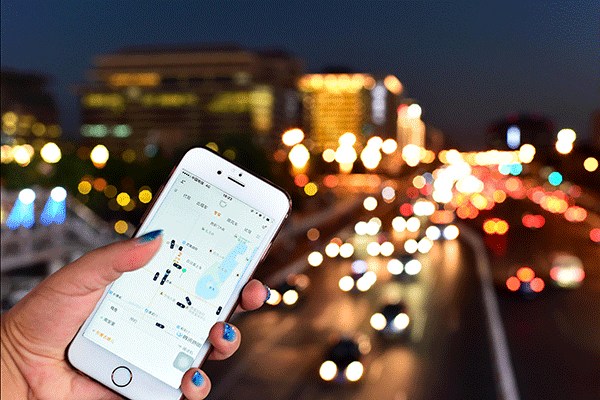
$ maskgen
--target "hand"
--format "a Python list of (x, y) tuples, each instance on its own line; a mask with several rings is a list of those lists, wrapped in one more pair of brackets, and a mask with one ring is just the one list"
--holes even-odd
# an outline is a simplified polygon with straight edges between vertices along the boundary
[[(120, 242), (92, 251), (48, 277), (11, 309), (1, 316), (1, 387), (3, 399), (119, 399), (118, 395), (73, 369), (66, 360), (66, 348), (101, 297), (106, 286), (126, 272), (138, 269), (148, 263), (160, 246), (160, 236), (148, 234), (142, 237)], [(240, 332), (230, 324), (225, 333), (225, 323), (216, 323), (210, 331), (209, 340), (214, 347), (208, 358), (219, 360), (227, 358), (235, 352), (240, 344)], [(210, 380), (201, 370), (194, 368), (184, 373), (180, 389), (189, 400), (204, 399), (210, 391)], [(258, 280), (251, 280), (243, 290), (240, 308), (244, 310), (254, 310), (262, 305), (266, 297), (266, 289)]]

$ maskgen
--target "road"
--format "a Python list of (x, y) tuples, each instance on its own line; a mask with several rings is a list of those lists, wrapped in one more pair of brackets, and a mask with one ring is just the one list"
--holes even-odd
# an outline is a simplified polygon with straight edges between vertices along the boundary
[[(328, 259), (320, 266), (307, 271), (312, 284), (296, 310), (268, 309), (240, 318), (236, 321), (244, 336), (241, 350), (230, 360), (207, 364), (206, 369), (214, 384), (210, 399), (332, 399), (336, 398), (353, 399), (378, 398), (384, 399), (495, 398), (492, 362), (488, 347), (479, 287), (471, 251), (458, 240), (435, 244), (430, 253), (418, 257), (424, 265), (421, 274), (412, 282), (394, 282), (385, 267), (386, 258), (367, 257), (370, 267), (378, 272), (378, 281), (368, 293), (343, 293), (338, 286), (339, 279), (350, 271), (350, 260)], [(357, 385), (341, 386), (323, 383), (317, 374), (326, 349), (334, 337), (366, 333), (371, 339), (372, 349), (365, 361), (366, 369), (364, 378)], [(387, 343), (379, 339), (369, 324), (370, 317), (386, 298), (406, 300), (414, 323), (408, 340), (398, 343)]]
[[(215, 387), (209, 399), (254, 398), (283, 399), (436, 399), (497, 399), (494, 363), (485, 320), (480, 284), (472, 250), (461, 241), (436, 242), (430, 253), (418, 256), (424, 267), (417, 280), (410, 282), (392, 281), (385, 268), (386, 258), (372, 256), (366, 260), (378, 274), (378, 281), (368, 293), (342, 293), (338, 287), (338, 279), (350, 271), (350, 260), (328, 259), (320, 266), (307, 271), (313, 283), (296, 309), (270, 308), (238, 318), (237, 322), (244, 336), (242, 348), (231, 360), (209, 363), (206, 367)], [(495, 217), (506, 219), (510, 225), (503, 254), (489, 253), (501, 319), (508, 343), (508, 358), (515, 373), (517, 389), (521, 399), (600, 399), (600, 248), (589, 240), (589, 229), (598, 225), (598, 217), (592, 213), (584, 223), (569, 223), (561, 216), (545, 212), (529, 200), (509, 199), (471, 222), (472, 227), (480, 233), (484, 218)], [(365, 375), (359, 384), (344, 386), (326, 384), (319, 379), (318, 370), (326, 349), (334, 337), (364, 333), (371, 338), (372, 349), (365, 362)], [(385, 298), (405, 299), (409, 307), (413, 324), (409, 339), (399, 343), (386, 343), (376, 336), (368, 321)], [(587, 276), (582, 287), (575, 290), (559, 290), (548, 285), (549, 255), (559, 250), (576, 254), (585, 264)], [(507, 291), (504, 286), (505, 279), (521, 265), (531, 265), (547, 282), (547, 289), (535, 299), (527, 300)], [(525, 212), (543, 214), (547, 224), (538, 231), (521, 226), (521, 217)], [(381, 217), (385, 226), (389, 224), (393, 212)], [(349, 232), (343, 232), (340, 237), (351, 240)], [(405, 238), (396, 237), (397, 248)]]

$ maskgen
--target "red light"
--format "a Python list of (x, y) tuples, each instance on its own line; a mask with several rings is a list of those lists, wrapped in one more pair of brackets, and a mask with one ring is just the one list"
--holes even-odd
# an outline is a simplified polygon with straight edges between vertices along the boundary
[(534, 272), (531, 268), (527, 267), (522, 267), (517, 270), (517, 271), (516, 275), (519, 280), (523, 282), (529, 282), (533, 280), (535, 276)]
[(519, 279), (514, 276), (512, 276), (508, 278), (506, 282), (506, 285), (509, 290), (514, 292), (518, 290), (520, 287), (521, 281), (520, 283)]
[(545, 285), (544, 281), (541, 278), (537, 277), (530, 282), (530, 286), (533, 292), (538, 293), (542, 291), (544, 289)]
[(331, 188), (333, 188), (337, 186), (339, 182), (339, 179), (334, 175), (328, 175), (323, 179), (323, 183), (326, 187)]
[(412, 215), (413, 213), (413, 209), (412, 205), (408, 203), (405, 203), (401, 205), (399, 210), (401, 215), (405, 217), (408, 217)]
[(595, 228), (591, 230), (589, 235), (591, 240), (596, 243), (600, 243), (600, 228)]
[(308, 176), (304, 174), (298, 174), (294, 179), (294, 183), (299, 187), (304, 187), (307, 183), (308, 185), (309, 180)]

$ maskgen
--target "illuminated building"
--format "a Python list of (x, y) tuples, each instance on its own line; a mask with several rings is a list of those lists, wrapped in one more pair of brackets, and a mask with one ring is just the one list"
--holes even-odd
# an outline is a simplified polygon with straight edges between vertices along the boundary
[(486, 138), (486, 144), (488, 148), (502, 150), (513, 150), (517, 149), (524, 144), (530, 144), (539, 149), (553, 147), (556, 136), (552, 122), (543, 116), (526, 114), (515, 114), (494, 122), (488, 126)]
[(425, 148), (425, 138), (426, 128), (425, 124), (421, 119), (422, 109), (417, 103), (406, 103), (400, 105), (397, 109), (397, 137), (398, 147), (401, 149), (410, 144)]
[(61, 134), (61, 130), (58, 124), (58, 111), (54, 100), (47, 88), (48, 78), (42, 75), (3, 69), (0, 73), (1, 87), (0, 113), (2, 117), (2, 144), (18, 144), (31, 143), (41, 148), (46, 138), (56, 140)]
[(122, 151), (130, 149), (151, 154), (159, 148), (167, 153), (215, 141), (227, 135), (252, 135), (260, 145), (272, 149), (280, 140), (279, 135), (285, 129), (298, 124), (299, 112), (296, 83), (302, 69), (299, 61), (282, 52), (251, 51), (231, 46), (215, 48), (204, 47), (186, 48), (172, 47), (162, 48), (148, 47), (124, 49), (118, 52), (97, 57), (90, 73), (92, 81), (79, 89), (82, 115), (81, 135), (90, 141), (105, 144), (109, 149)]
[(364, 143), (368, 137), (376, 135), (385, 138), (394, 137), (396, 119), (395, 114), (399, 96), (403, 88), (399, 80), (394, 75), (389, 75), (383, 79), (379, 79), (367, 74), (341, 73), (306, 74), (299, 80), (299, 89), (302, 97), (303, 111), (303, 125), (316, 150), (333, 149), (338, 148), (338, 140), (341, 135), (347, 132), (353, 132), (357, 137), (359, 142)]

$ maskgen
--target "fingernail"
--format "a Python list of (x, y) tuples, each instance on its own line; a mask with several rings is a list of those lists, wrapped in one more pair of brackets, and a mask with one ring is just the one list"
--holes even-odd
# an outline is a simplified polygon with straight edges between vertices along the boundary
[(195, 371), (191, 379), (193, 384), (198, 387), (202, 385), (204, 382), (204, 378), (200, 372), (199, 371)]
[(271, 295), (271, 288), (270, 290), (269, 286), (265, 285), (264, 286), (266, 290), (266, 297), (264, 301), (265, 302), (266, 302), (270, 299)]
[(224, 339), (230, 342), (233, 342), (235, 339), (236, 334), (234, 329), (230, 324), (226, 323), (224, 324), (223, 337)]
[(159, 230), (155, 230), (150, 232), (148, 232), (141, 236), (137, 238), (139, 244), (140, 243), (147, 243), (152, 241), (159, 237), (163, 232), (163, 231), (164, 230), (160, 229)]

